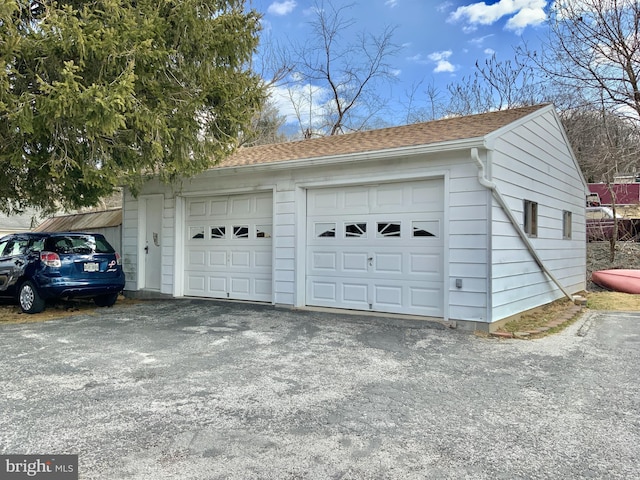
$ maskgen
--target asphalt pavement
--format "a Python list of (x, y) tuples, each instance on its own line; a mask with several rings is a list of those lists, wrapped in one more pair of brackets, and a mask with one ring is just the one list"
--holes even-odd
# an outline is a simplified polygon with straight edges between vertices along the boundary
[(282, 309), (266, 306), (211, 301), (169, 300), (116, 306), (88, 314), (40, 323), (0, 325), (0, 454), (78, 454), (80, 479), (517, 479), (640, 478), (640, 313), (587, 312), (577, 322), (559, 334), (536, 340), (497, 340), (417, 322)]

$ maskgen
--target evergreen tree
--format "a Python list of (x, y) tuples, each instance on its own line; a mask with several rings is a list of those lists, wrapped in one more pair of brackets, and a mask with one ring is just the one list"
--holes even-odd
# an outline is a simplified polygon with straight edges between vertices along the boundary
[(265, 96), (260, 78), (247, 67), (258, 44), (259, 13), (245, 9), (244, 0), (72, 0), (46, 1), (0, 0), (0, 209), (7, 211), (33, 206), (49, 210), (58, 207), (75, 208), (92, 205), (119, 185), (129, 186), (135, 191), (149, 175), (157, 175), (164, 181), (196, 174), (234, 151), (240, 134), (247, 131)]

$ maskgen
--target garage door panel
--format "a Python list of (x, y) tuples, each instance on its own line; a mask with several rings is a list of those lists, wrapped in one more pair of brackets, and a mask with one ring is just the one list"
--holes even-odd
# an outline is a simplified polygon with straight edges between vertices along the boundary
[(337, 287), (336, 282), (311, 281), (308, 293), (308, 297), (316, 304), (323, 306), (328, 300), (330, 305), (337, 301), (337, 295), (336, 297)]
[(342, 300), (347, 303), (352, 304), (358, 304), (367, 309), (369, 304), (368, 291), (369, 293), (368, 283), (353, 282), (353, 283), (346, 281), (342, 283)]
[(188, 212), (189, 216), (193, 217), (202, 216), (206, 216), (207, 212), (207, 201), (195, 201), (190, 203)]
[(370, 199), (370, 193), (369, 189), (364, 188), (360, 189), (352, 189), (344, 192), (340, 192), (340, 197), (342, 201), (339, 202), (340, 211), (347, 209), (354, 213), (361, 212), (367, 212), (368, 210)]
[(253, 251), (254, 257), (254, 267), (262, 269), (265, 271), (271, 272), (272, 262), (272, 254), (270, 250), (268, 251)]
[(188, 265), (196, 267), (202, 267), (206, 266), (206, 251), (199, 251), (190, 251), (188, 257)]
[(203, 293), (205, 292), (206, 278), (204, 275), (189, 275), (186, 280), (188, 286), (190, 290)]
[(226, 267), (226, 251), (209, 251), (209, 262), (208, 267)]
[(231, 261), (230, 268), (250, 268), (250, 260), (252, 252), (247, 250), (243, 251), (232, 251), (230, 258)]
[(444, 285), (443, 274), (444, 244), (442, 230), (444, 213), (443, 204), (444, 189), (442, 180), (430, 180), (372, 186), (340, 187), (307, 191), (307, 304), (334, 307), (426, 315), (442, 316), (444, 311), (443, 298)]
[(442, 256), (437, 254), (419, 254), (413, 253), (409, 255), (410, 260), (408, 264), (408, 269), (411, 274), (433, 276), (439, 279), (442, 275), (442, 266), (443, 268)]
[(374, 284), (373, 286), (375, 306), (383, 306), (400, 308), (403, 304), (403, 288), (399, 286), (385, 285), (378, 285)]
[(335, 272), (337, 269), (337, 252), (313, 252), (311, 255), (311, 270), (321, 270)]
[(437, 316), (439, 315), (438, 300), (442, 298), (443, 293), (442, 289), (435, 285), (433, 288), (417, 286), (409, 287), (409, 292), (410, 304), (412, 309), (417, 309), (421, 311), (425, 311), (427, 315)]
[(261, 279), (257, 277), (254, 281), (255, 286), (254, 290), (257, 295), (264, 297), (271, 297), (272, 293), (272, 283), (270, 278)]
[(342, 256), (342, 271), (348, 274), (361, 273), (366, 273), (368, 270), (368, 255), (365, 253), (359, 253), (345, 252)]
[(227, 278), (224, 276), (220, 276), (210, 275), (208, 278), (208, 289), (207, 293), (212, 296), (218, 298), (225, 298), (228, 290), (227, 285)]
[[(218, 298), (232, 298), (265, 301), (272, 301), (272, 257), (273, 205), (271, 192), (258, 194), (236, 195), (188, 199), (186, 208), (185, 275), (185, 295), (191, 295)], [(194, 283), (196, 277), (200, 278), (204, 273), (204, 280)]]
[(373, 265), (375, 273), (389, 273), (402, 274), (403, 270), (403, 255), (402, 251), (397, 253), (375, 253)]
[(251, 279), (248, 277), (243, 277), (235, 276), (231, 278), (230, 287), (230, 291), (229, 293), (235, 296), (240, 295), (244, 296), (249, 295), (250, 291)]
[(209, 204), (210, 206), (209, 214), (212, 216), (226, 216), (228, 213), (228, 202), (226, 198), (221, 200), (211, 200)]

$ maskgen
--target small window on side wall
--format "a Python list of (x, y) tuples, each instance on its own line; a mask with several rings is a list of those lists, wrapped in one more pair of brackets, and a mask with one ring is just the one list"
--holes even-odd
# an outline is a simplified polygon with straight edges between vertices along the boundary
[(563, 239), (571, 239), (572, 235), (572, 212), (568, 211), (563, 211)]
[(524, 219), (523, 224), (525, 233), (529, 236), (533, 237), (537, 237), (538, 233), (538, 203), (528, 200), (524, 200)]

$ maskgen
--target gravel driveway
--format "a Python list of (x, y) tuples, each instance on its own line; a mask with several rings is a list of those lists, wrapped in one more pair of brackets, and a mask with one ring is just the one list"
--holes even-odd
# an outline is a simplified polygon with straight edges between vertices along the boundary
[(79, 454), (81, 479), (405, 479), (450, 478), (461, 479), (640, 478), (640, 385), (640, 314), (588, 313), (561, 334), (531, 341), (486, 339), (466, 333), (368, 317), (284, 310), (263, 306), (207, 301), (175, 300), (115, 307), (80, 316), (36, 324), (0, 325), (0, 454)]

